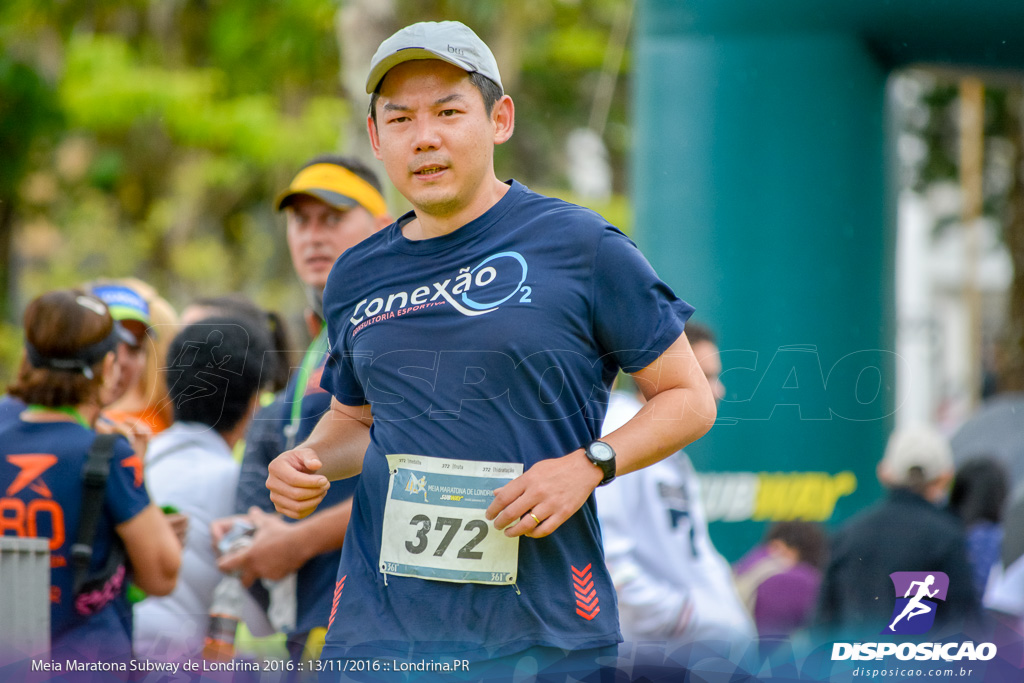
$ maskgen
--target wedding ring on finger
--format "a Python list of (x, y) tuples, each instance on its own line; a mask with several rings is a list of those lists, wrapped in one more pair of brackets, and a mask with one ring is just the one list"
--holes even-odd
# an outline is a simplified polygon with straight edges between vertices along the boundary
[(534, 513), (530, 512), (528, 514), (534, 519), (538, 527), (541, 523), (541, 521)]

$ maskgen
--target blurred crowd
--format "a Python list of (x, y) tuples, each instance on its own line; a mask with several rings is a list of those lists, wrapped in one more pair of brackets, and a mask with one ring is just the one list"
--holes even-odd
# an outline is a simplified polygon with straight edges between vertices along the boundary
[[(390, 222), (377, 178), (361, 161), (330, 155), (310, 160), (276, 201), (286, 220), (285, 237), (297, 276), (309, 300), (300, 334), (289, 329), (284, 317), (237, 293), (200, 297), (179, 312), (149, 284), (133, 278), (86, 281), (76, 288), (46, 292), (29, 303), (24, 314), (25, 349), (14, 380), (0, 401), (0, 486), (4, 487), (3, 535), (49, 537), (51, 557), (51, 652), (88, 661), (231, 659), (238, 628), (254, 636), (281, 634), (267, 642), (251, 641), (287, 659), (317, 657), (328, 624), (331, 594), (355, 482), (340, 483), (315, 516), (296, 522), (277, 516), (265, 485), (270, 460), (305, 437), (328, 407), (330, 397), (318, 386), (327, 351), (321, 296), (334, 261), (343, 251)], [(306, 350), (295, 353), (292, 339), (310, 338)]]

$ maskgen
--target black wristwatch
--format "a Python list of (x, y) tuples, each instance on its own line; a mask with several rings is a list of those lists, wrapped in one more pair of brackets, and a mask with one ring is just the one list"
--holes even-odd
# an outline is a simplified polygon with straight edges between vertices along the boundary
[(614, 450), (608, 443), (598, 440), (594, 440), (585, 447), (585, 455), (592, 463), (601, 469), (603, 476), (599, 486), (604, 486), (613, 480), (616, 475), (616, 455)]

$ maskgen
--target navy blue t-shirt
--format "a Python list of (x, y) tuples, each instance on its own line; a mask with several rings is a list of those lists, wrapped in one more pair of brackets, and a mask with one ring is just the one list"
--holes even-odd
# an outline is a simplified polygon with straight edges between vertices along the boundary
[(10, 421), (16, 420), (21, 412), (25, 410), (25, 404), (18, 399), (8, 395), (0, 396), (0, 425), (5, 424)]
[(574, 649), (608, 646), (620, 641), (614, 589), (604, 563), (594, 497), (548, 538), (519, 540), (517, 584), (500, 586), (430, 580), (380, 574), (381, 536), (389, 476), (386, 454), (406, 454), (479, 461), (523, 463), (526, 469), (542, 460), (564, 456), (598, 437), (611, 384), (620, 367), (632, 373), (650, 364), (680, 336), (693, 308), (675, 296), (629, 239), (591, 210), (536, 194), (514, 181), (505, 196), (482, 216), (446, 236), (418, 241), (407, 240), (399, 229), (413, 214), (348, 250), (333, 267), (324, 297), (332, 353), (322, 383), (343, 405), (371, 405), (374, 420), (336, 585), (333, 620), (324, 651), (325, 658), (373, 655), (454, 654), (474, 660), (502, 656), (538, 645)]
[[(270, 513), (276, 512), (266, 485), (269, 463), (287, 448), (285, 430), (290, 423), (299, 373), (293, 373), (286, 389), (276, 397), (275, 401), (258, 412), (246, 436), (246, 446), (237, 490), (235, 507), (238, 513), (245, 513), (253, 505)], [(340, 550), (326, 552), (311, 558), (297, 572), (296, 621), (294, 633), (305, 633), (316, 627), (326, 627), (329, 618), (334, 580), (340, 557)], [(327, 356), (322, 353), (300, 394), (301, 406), (294, 443), (298, 444), (305, 440), (330, 405), (330, 395), (319, 386), (320, 379)], [(355, 488), (358, 477), (333, 484), (317, 510), (321, 512), (350, 498)], [(312, 347), (307, 353), (316, 352)]]
[[(51, 631), (55, 653), (69, 647), (85, 656), (104, 658), (126, 657), (130, 654), (130, 610), (123, 596), (126, 579), (114, 599), (89, 617), (75, 610), (70, 548), (76, 539), (83, 496), (82, 471), (96, 432), (72, 422), (31, 423), (19, 419), (0, 424), (0, 528), (4, 535), (45, 537), (51, 539)], [(115, 526), (132, 519), (150, 503), (143, 481), (142, 463), (124, 438), (117, 440), (109, 472), (103, 514), (96, 529), (92, 566), (96, 570), (105, 564), (116, 536)]]

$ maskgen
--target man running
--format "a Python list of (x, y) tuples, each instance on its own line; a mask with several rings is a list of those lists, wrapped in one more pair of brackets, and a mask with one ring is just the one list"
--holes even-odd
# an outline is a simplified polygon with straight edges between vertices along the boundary
[[(366, 89), (371, 96), (368, 130), (375, 154), (414, 210), (344, 254), (331, 272), (324, 298), (331, 353), (322, 384), (333, 396), (331, 408), (305, 442), (271, 463), (268, 487), (279, 511), (299, 518), (313, 511), (334, 480), (361, 474), (333, 600), (333, 617), (321, 663), (336, 667), (360, 657), (442, 667), (466, 660), (477, 666), (512, 666), (530, 654), (541, 671), (560, 666), (592, 669), (620, 640), (613, 587), (603, 560), (593, 492), (598, 485), (662, 459), (706, 433), (716, 417), (714, 397), (682, 330), (693, 308), (675, 296), (626, 237), (595, 213), (495, 177), (493, 148), (511, 138), (515, 112), (489, 48), (469, 29), (456, 22), (414, 24), (383, 42), (372, 60)], [(598, 440), (611, 382), (620, 368), (632, 373), (648, 399), (644, 409), (621, 428)]]

